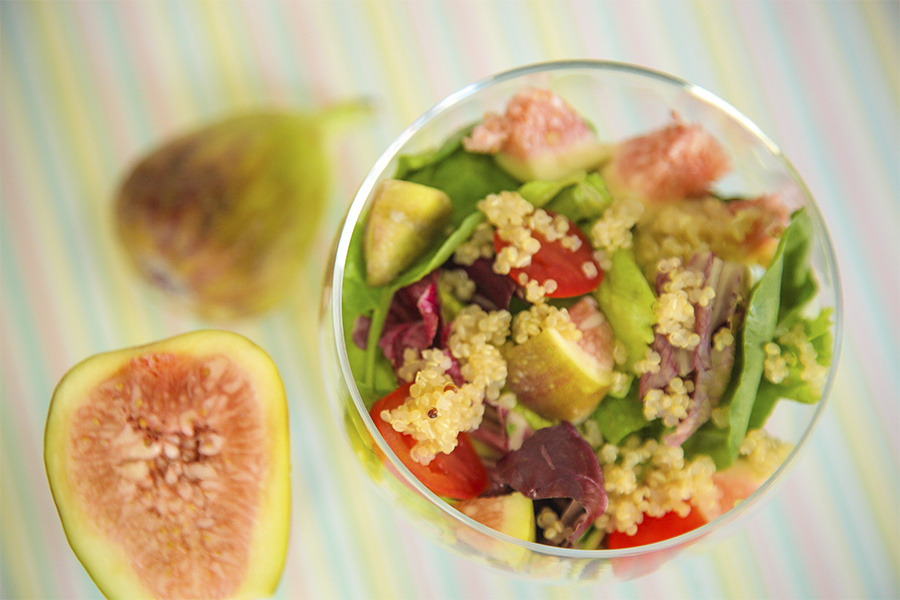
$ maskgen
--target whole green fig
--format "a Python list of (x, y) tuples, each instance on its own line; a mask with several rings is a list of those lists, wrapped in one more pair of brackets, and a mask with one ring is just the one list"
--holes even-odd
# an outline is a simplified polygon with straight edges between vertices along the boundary
[(249, 113), (222, 120), (162, 144), (140, 160), (122, 183), (114, 206), (118, 236), (140, 273), (155, 286), (180, 300), (200, 316), (215, 320), (228, 320), (257, 314), (278, 305), (295, 280), (313, 240), (327, 200), (330, 175), (327, 141), (335, 126), (367, 110), (363, 103), (349, 103), (318, 112), (301, 113), (283, 112)]

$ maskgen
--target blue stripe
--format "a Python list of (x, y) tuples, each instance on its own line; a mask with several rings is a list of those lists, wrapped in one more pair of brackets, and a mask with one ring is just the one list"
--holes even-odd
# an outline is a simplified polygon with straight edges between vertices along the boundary
[[(856, 3), (830, 2), (823, 4), (830, 13), (827, 18), (842, 42), (840, 48), (846, 56), (845, 73), (851, 78), (846, 87), (856, 102), (862, 106), (862, 110), (854, 111), (866, 124), (867, 138), (874, 140), (877, 150), (874, 154), (881, 163), (876, 172), (891, 174), (883, 182), (890, 187), (891, 197), (895, 200), (900, 198), (900, 109), (892, 100), (898, 91), (888, 89), (888, 79), (880, 72), (878, 55), (861, 15), (861, 5)], [(895, 220), (900, 216), (900, 202), (885, 202), (888, 209), (892, 209)], [(889, 5), (900, 6), (897, 2), (872, 3), (886, 13)], [(900, 21), (894, 19), (892, 32), (900, 31)], [(895, 39), (895, 48), (899, 47), (900, 39)], [(895, 61), (894, 68), (900, 68)]]

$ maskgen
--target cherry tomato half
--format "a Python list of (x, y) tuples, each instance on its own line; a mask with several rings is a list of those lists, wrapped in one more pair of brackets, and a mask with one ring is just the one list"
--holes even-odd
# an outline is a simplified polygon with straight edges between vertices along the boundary
[[(704, 525), (707, 521), (696, 508), (685, 517), (680, 517), (676, 512), (669, 512), (659, 517), (645, 516), (634, 537), (624, 533), (614, 532), (609, 535), (607, 546), (611, 549), (630, 548), (650, 544), (675, 537)], [(615, 576), (623, 580), (634, 579), (655, 572), (658, 568), (677, 554), (682, 549), (678, 546), (646, 554), (613, 558), (612, 565)]]
[(410, 384), (406, 384), (380, 400), (371, 407), (370, 414), (380, 433), (401, 462), (428, 488), (437, 495), (463, 500), (477, 497), (486, 490), (489, 484), (489, 476), (470, 439), (463, 431), (459, 434), (457, 447), (449, 454), (439, 453), (427, 466), (413, 460), (410, 451), (416, 442), (412, 436), (395, 431), (392, 426), (381, 418), (381, 411), (395, 408), (403, 403), (409, 396)]
[(638, 527), (636, 534), (632, 536), (619, 532), (614, 532), (609, 535), (608, 542), (608, 548), (614, 549), (635, 547), (654, 543), (675, 537), (704, 525), (706, 521), (698, 510), (692, 509), (686, 517), (681, 517), (675, 512), (668, 512), (659, 517), (652, 517), (645, 514), (642, 522)]
[[(593, 249), (587, 236), (575, 223), (567, 219), (569, 223), (568, 232), (577, 236), (582, 242), (578, 250), (574, 251), (563, 246), (561, 239), (549, 243), (541, 233), (532, 231), (532, 236), (540, 242), (541, 248), (531, 259), (531, 265), (521, 268), (510, 269), (510, 275), (516, 283), (521, 283), (519, 277), (521, 273), (543, 286), (548, 279), (554, 280), (558, 287), (552, 292), (545, 293), (547, 297), (563, 298), (577, 296), (591, 292), (599, 286), (603, 278), (603, 274), (593, 257)], [(495, 234), (494, 239), (495, 250), (499, 253), (508, 243)], [(589, 276), (582, 265), (590, 263), (595, 274)], [(546, 211), (551, 217), (556, 218), (556, 213)]]

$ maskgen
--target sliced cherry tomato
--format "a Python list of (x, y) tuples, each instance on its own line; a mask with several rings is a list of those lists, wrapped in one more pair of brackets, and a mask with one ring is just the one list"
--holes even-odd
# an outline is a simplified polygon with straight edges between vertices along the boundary
[(391, 410), (402, 404), (409, 396), (410, 384), (406, 384), (375, 403), (370, 410), (370, 415), (384, 439), (403, 464), (427, 487), (436, 494), (462, 500), (478, 497), (489, 486), (489, 476), (470, 439), (463, 431), (459, 434), (457, 447), (449, 454), (439, 453), (427, 466), (413, 460), (410, 451), (416, 442), (412, 436), (395, 431), (392, 426), (381, 418), (381, 411)]
[[(541, 243), (541, 248), (531, 259), (531, 263), (528, 267), (510, 269), (510, 275), (516, 283), (521, 283), (519, 278), (521, 273), (543, 286), (548, 279), (554, 280), (558, 287), (552, 292), (545, 293), (547, 297), (563, 298), (577, 296), (591, 292), (599, 286), (603, 278), (603, 274), (593, 257), (593, 249), (587, 236), (575, 223), (567, 219), (569, 223), (568, 232), (577, 236), (582, 242), (578, 250), (573, 251), (562, 245), (562, 240), (547, 242), (543, 235), (533, 231), (531, 235)], [(494, 240), (495, 250), (498, 252), (509, 244), (495, 233)], [(583, 264), (590, 263), (596, 274), (591, 276), (586, 273)], [(547, 211), (550, 216), (555, 218), (557, 214)]]
[(704, 525), (706, 521), (699, 511), (692, 509), (686, 517), (681, 517), (675, 512), (668, 512), (659, 517), (652, 517), (645, 514), (642, 522), (638, 527), (636, 534), (632, 536), (619, 532), (614, 532), (609, 535), (608, 544), (609, 549), (615, 549), (635, 547), (650, 544), (675, 537)]
[[(630, 548), (653, 543), (672, 538), (702, 526), (707, 522), (698, 510), (694, 509), (685, 517), (680, 517), (676, 512), (669, 512), (659, 517), (645, 516), (634, 537), (618, 532), (610, 533), (608, 540), (608, 548), (613, 549)], [(612, 565), (616, 577), (624, 580), (637, 578), (655, 572), (659, 567), (672, 558), (680, 551), (681, 547), (677, 546), (645, 554), (613, 558)]]

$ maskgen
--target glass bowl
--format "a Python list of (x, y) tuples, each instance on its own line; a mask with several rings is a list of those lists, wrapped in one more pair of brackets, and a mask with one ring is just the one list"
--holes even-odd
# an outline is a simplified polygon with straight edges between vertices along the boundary
[[(749, 120), (724, 101), (694, 85), (662, 73), (622, 63), (582, 60), (535, 64), (504, 72), (474, 83), (445, 98), (411, 124), (380, 157), (360, 187), (337, 234), (324, 288), (321, 321), (322, 360), (333, 410), (369, 479), (422, 533), (478, 562), (529, 578), (554, 581), (590, 581), (628, 577), (649, 572), (682, 549), (702, 541), (708, 545), (728, 535), (771, 496), (805, 444), (822, 413), (833, 382), (840, 344), (842, 315), (839, 279), (833, 250), (823, 219), (805, 183), (776, 146)], [(834, 332), (833, 358), (821, 401), (812, 405), (780, 401), (765, 428), (780, 439), (795, 445), (782, 465), (747, 499), (707, 524), (675, 538), (636, 548), (613, 550), (586, 550), (559, 548), (515, 539), (468, 518), (421, 484), (401, 462), (378, 433), (355, 382), (348, 359), (342, 305), (342, 286), (351, 236), (369, 206), (378, 183), (395, 175), (399, 157), (436, 148), (452, 134), (482, 119), (486, 111), (500, 112), (515, 92), (527, 86), (550, 88), (576, 108), (595, 128), (600, 140), (621, 140), (659, 128), (677, 114), (684, 122), (702, 124), (728, 150), (734, 168), (729, 176), (716, 184), (717, 193), (750, 196), (776, 192), (795, 206), (806, 206), (813, 222), (814, 235), (811, 262), (820, 287), (816, 305), (833, 308)]]

